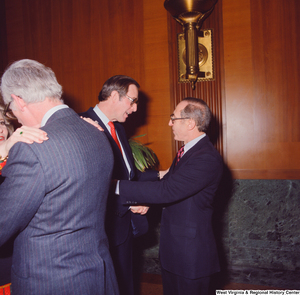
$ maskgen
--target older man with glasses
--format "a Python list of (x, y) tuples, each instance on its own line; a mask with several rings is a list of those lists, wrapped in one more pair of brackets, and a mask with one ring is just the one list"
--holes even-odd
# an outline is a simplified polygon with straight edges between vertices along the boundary
[(168, 172), (160, 181), (152, 182), (130, 182), (122, 179), (117, 185), (122, 203), (127, 205), (150, 204), (162, 204), (164, 208), (162, 213), (160, 239), (160, 259), (161, 263), (164, 295), (207, 295), (209, 292), (210, 276), (220, 270), (216, 245), (212, 227), (213, 200), (222, 176), (223, 164), (222, 158), (213, 146), (205, 132), (209, 126), (211, 115), (209, 108), (203, 100), (191, 97), (187, 97), (178, 104), (170, 118), (169, 125), (172, 129), (175, 140), (184, 142), (184, 146), (179, 150)]

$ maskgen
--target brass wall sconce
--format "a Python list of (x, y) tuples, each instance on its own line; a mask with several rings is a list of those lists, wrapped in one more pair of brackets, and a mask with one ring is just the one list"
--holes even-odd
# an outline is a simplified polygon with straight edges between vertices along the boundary
[(206, 81), (214, 79), (214, 70), (213, 65), (214, 61), (213, 50), (213, 31), (208, 29), (204, 30), (200, 30), (201, 27), (204, 20), (209, 16), (218, 0), (165, 0), (164, 5), (165, 9), (170, 12), (173, 18), (183, 26), (183, 33), (178, 34), (178, 47), (179, 69), (179, 82), (192, 82), (192, 89), (195, 89), (195, 83), (198, 81)]

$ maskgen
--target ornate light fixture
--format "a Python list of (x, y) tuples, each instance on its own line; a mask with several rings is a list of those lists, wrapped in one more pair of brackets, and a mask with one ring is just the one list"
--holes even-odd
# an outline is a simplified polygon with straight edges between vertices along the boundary
[(179, 82), (192, 82), (192, 89), (194, 89), (196, 81), (207, 80), (214, 80), (213, 64), (212, 30), (200, 30), (201, 27), (204, 20), (209, 16), (218, 0), (165, 0), (164, 5), (165, 9), (170, 12), (173, 18), (183, 26), (183, 33), (178, 35), (178, 46), (179, 68)]

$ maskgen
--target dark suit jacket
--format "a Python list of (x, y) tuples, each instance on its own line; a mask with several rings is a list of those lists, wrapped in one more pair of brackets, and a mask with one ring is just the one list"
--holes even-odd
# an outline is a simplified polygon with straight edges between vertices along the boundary
[(10, 151), (8, 160), (2, 174), (6, 178), (0, 187), (0, 245), (17, 233), (14, 245), (12, 272), (12, 287), (14, 295), (23, 294), (52, 294), (118, 294), (117, 284), (104, 227), (104, 221), (108, 191), (113, 167), (113, 153), (105, 135), (93, 126), (82, 120), (72, 109), (61, 109), (52, 115), (42, 129), (47, 132), (49, 139), (41, 144), (34, 143), (30, 145), (23, 143), (16, 143)]
[(145, 203), (154, 204), (164, 204), (165, 207), (162, 213), (160, 244), (160, 257), (162, 267), (168, 271), (175, 274), (186, 278), (193, 279), (208, 276), (219, 271), (219, 267), (218, 256), (211, 222), (213, 210), (212, 203), (216, 191), (222, 174), (223, 165), (222, 158), (210, 142), (208, 137), (206, 136), (190, 149), (184, 155), (175, 167), (174, 161), (169, 171), (161, 181), (140, 183), (136, 182), (120, 181), (120, 197), (124, 203), (129, 204)]
[[(119, 197), (115, 195), (114, 188), (110, 192), (108, 201), (108, 205), (106, 221), (107, 232), (111, 246), (118, 246), (125, 242), (131, 230), (131, 220), (133, 221), (140, 235), (148, 231), (148, 223), (145, 215), (133, 214), (129, 209), (128, 211), (129, 206), (124, 206), (120, 201)], [(135, 168), (134, 160), (130, 146), (128, 142), (124, 128), (120, 122), (114, 122), (115, 128), (118, 134), (119, 138), (127, 157), (131, 170), (131, 174), (129, 177), (127, 168), (123, 157), (115, 141), (106, 127), (91, 107), (87, 112), (79, 114), (81, 116), (90, 118), (97, 121), (104, 131), (111, 145), (114, 156), (114, 160), (113, 179), (122, 180), (122, 179), (129, 180), (153, 180), (157, 179), (157, 171), (147, 171), (147, 173), (142, 173)]]

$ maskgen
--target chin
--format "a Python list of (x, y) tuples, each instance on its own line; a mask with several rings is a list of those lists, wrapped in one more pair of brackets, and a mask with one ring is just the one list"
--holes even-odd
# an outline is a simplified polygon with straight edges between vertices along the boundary
[(125, 116), (119, 120), (117, 121), (121, 122), (125, 122), (128, 117), (129, 116)]

